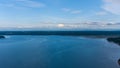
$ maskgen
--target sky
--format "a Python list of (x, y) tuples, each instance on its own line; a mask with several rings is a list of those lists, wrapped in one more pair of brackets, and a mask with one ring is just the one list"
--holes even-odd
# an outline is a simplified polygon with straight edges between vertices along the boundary
[(15, 26), (36, 25), (40, 25), (42, 23), (75, 23), (92, 22), (100, 22), (98, 23), (105, 22), (114, 22), (112, 23), (120, 22), (120, 0), (0, 0), (0, 26)]

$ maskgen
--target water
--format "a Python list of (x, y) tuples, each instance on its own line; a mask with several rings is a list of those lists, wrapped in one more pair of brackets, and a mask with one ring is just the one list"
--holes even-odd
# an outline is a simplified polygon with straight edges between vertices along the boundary
[(116, 44), (108, 42), (105, 38), (93, 38), (83, 37), (75, 36), (77, 37), (71, 36), (35, 36), (25, 35), (23, 36), (7, 36), (7, 38), (5, 39), (1, 39), (0, 42), (0, 68), (118, 68), (120, 67), (117, 62), (120, 57), (120, 47)]

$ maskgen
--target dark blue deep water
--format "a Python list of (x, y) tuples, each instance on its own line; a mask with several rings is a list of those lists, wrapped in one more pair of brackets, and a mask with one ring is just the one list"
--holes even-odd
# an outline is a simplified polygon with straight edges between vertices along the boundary
[(120, 57), (120, 46), (119, 46), (116, 44), (108, 42), (105, 38), (95, 38), (83, 37), (75, 36), (77, 37), (69, 36), (31, 36), (26, 35), (22, 36), (7, 36), (7, 38), (5, 39), (1, 39), (0, 42), (0, 68), (120, 68), (120, 67), (117, 62)]

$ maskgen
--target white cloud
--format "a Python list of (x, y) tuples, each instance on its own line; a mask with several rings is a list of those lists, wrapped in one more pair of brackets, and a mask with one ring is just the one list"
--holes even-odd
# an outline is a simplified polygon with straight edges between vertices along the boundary
[(67, 12), (71, 14), (78, 14), (82, 12), (79, 10), (74, 10), (67, 8), (62, 8), (62, 11)]
[(103, 9), (114, 14), (119, 15), (120, 15), (120, 0), (103, 0), (104, 4), (102, 7)]
[(30, 0), (17, 0), (15, 1), (20, 2), (23, 6), (30, 7), (44, 7), (46, 5), (44, 4), (43, 3)]
[(14, 4), (0, 4), (1, 7), (14, 7)]
[(12, 0), (6, 3), (0, 3), (0, 7), (6, 7), (19, 8), (30, 8), (28, 7), (35, 8), (39, 8), (47, 6), (46, 5), (40, 2), (29, 0)]
[(63, 11), (68, 12), (72, 10), (68, 8), (62, 8)]
[(108, 13), (104, 11), (99, 11), (101, 12), (97, 12), (94, 14), (101, 16), (107, 15)]
[(5, 7), (18, 9), (23, 9), (23, 7), (17, 6), (15, 4), (11, 3), (6, 3), (8, 4), (0, 4), (0, 7), (4, 7), (3, 8)]
[(82, 12), (79, 10), (75, 10), (70, 12), (73, 14), (78, 14)]

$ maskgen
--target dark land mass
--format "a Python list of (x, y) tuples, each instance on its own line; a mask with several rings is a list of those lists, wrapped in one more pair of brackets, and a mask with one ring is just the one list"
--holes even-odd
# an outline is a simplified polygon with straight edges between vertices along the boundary
[(6, 37), (1, 35), (0, 38), (0, 39), (4, 39)]
[(100, 37), (105, 36), (114, 36), (112, 37), (116, 36), (114, 37), (120, 37), (120, 31), (0, 31), (0, 35), (56, 35), (69, 36), (102, 36)]
[(115, 43), (119, 45), (120, 45), (120, 37), (116, 37), (118, 38), (107, 38), (107, 41)]
[(120, 66), (120, 60), (119, 58), (118, 63)]

